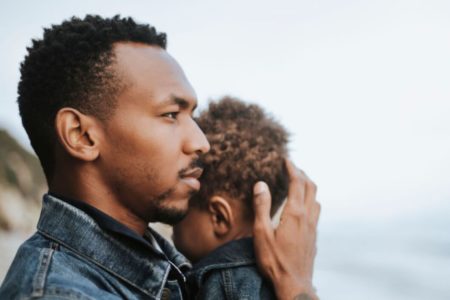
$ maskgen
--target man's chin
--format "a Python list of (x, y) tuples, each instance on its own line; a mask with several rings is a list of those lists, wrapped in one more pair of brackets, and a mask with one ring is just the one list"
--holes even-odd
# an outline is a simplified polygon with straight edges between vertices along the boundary
[(156, 222), (159, 222), (170, 225), (173, 225), (179, 222), (184, 218), (187, 213), (187, 209), (159, 207), (155, 213), (154, 218)]
[(173, 225), (179, 222), (184, 218), (187, 213), (189, 204), (189, 198), (196, 192), (190, 189), (188, 190), (171, 189), (160, 195), (154, 203), (152, 214), (152, 222), (159, 222), (164, 223), (169, 225)]

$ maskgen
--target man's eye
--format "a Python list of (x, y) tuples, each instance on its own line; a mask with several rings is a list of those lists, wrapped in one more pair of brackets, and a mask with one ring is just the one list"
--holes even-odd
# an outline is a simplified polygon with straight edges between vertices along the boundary
[(179, 112), (171, 112), (163, 114), (164, 117), (167, 117), (172, 119), (176, 119)]

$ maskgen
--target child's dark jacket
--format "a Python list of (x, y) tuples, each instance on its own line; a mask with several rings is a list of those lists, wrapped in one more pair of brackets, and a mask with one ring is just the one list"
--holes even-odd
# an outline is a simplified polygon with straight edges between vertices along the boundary
[(252, 238), (245, 238), (238, 240), (232, 241), (218, 248), (194, 265), (193, 269), (188, 274), (188, 282), (194, 294), (192, 295), (194, 299), (230, 300), (239, 299), (276, 299), (273, 289), (269, 281), (266, 281), (258, 271), (254, 255)]

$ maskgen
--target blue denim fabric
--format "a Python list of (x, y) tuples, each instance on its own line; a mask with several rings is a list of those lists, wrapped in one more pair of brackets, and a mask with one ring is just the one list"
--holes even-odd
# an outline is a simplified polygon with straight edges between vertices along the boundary
[(253, 242), (252, 238), (246, 238), (227, 243), (214, 251), (194, 265), (192, 270), (187, 274), (190, 287), (195, 299), (233, 300), (252, 299), (276, 299), (271, 283), (265, 280), (259, 273), (257, 268), (253, 250)]
[[(164, 253), (139, 244), (132, 248), (120, 238), (102, 229), (91, 217), (80, 210), (50, 195), (45, 195), (41, 214), (36, 233), (21, 245), (0, 289), (0, 299), (165, 299), (182, 299), (183, 279), (182, 272), (190, 268), (190, 263), (165, 240), (151, 229), (145, 233), (153, 235)], [(179, 272), (180, 281), (169, 279), (170, 270)]]

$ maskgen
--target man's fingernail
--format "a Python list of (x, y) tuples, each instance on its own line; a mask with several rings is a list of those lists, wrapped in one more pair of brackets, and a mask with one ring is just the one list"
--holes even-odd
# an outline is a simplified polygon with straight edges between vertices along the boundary
[(254, 194), (257, 195), (263, 193), (267, 191), (267, 187), (266, 183), (262, 182), (257, 182), (259, 183), (256, 183), (254, 190)]

